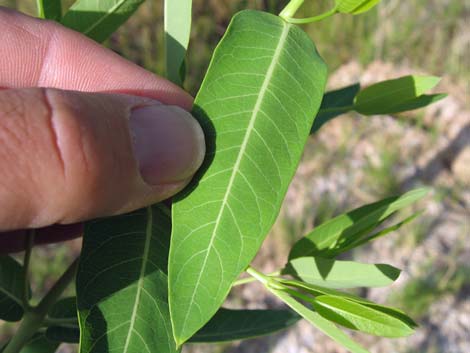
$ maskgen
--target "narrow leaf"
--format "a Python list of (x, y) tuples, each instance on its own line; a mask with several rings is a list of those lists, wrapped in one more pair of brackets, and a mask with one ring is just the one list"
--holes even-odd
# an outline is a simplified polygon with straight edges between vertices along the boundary
[(22, 304), (23, 293), (25, 281), (23, 267), (16, 260), (9, 256), (0, 256), (0, 319), (13, 322), (18, 321), (22, 318), (24, 312)]
[(62, 14), (61, 0), (37, 0), (38, 12), (38, 17), (47, 19), (51, 20), (60, 21)]
[(319, 107), (326, 80), (326, 67), (308, 36), (299, 28), (271, 14), (254, 11), (244, 11), (235, 15), (224, 37), (215, 52), (200, 91), (196, 98), (193, 112), (205, 130), (208, 154), (195, 183), (178, 197), (174, 205), (169, 269), (170, 309), (176, 339), (179, 345), (187, 340), (213, 316), (226, 297), (233, 283), (253, 258), (275, 220), (288, 186), (298, 164), (314, 117)]
[[(341, 249), (341, 252), (347, 251), (360, 246), (366, 243), (386, 235), (401, 228), (404, 225), (410, 222), (423, 213), (424, 212), (420, 211), (415, 213), (403, 220), (397, 223), (392, 225), (372, 234), (362, 238), (356, 239), (349, 244), (350, 245), (345, 245), (345, 249)], [(338, 253), (332, 252), (333, 255), (336, 255)]]
[(156, 205), (125, 215), (92, 221), (85, 225), (84, 242), (77, 279), (77, 300), (81, 333), (81, 353), (96, 353), (116, 351), (128, 353), (155, 352), (163, 353), (174, 352), (176, 345), (173, 338), (167, 301), (167, 282), (166, 269), (170, 230), (170, 223), (167, 212), (162, 206)]
[(397, 105), (390, 108), (388, 114), (394, 114), (417, 109), (430, 105), (434, 103), (447, 97), (447, 94), (433, 94), (431, 95), (423, 95)]
[(181, 86), (184, 79), (181, 75), (181, 71), (190, 37), (191, 25), (192, 18), (191, 14), (192, 8), (192, 0), (165, 0), (164, 5), (165, 56), (166, 70), (166, 75), (169, 80)]
[(355, 14), (359, 14), (365, 12), (369, 10), (380, 2), (382, 0), (336, 0), (336, 7), (338, 12), (344, 13)]
[(269, 289), (270, 291), (284, 302), (292, 309), (313, 325), (318, 329), (338, 343), (353, 353), (370, 353), (354, 341), (346, 334), (329, 321), (320, 316), (319, 314), (309, 309), (290, 296), (290, 295), (283, 291), (274, 289)]
[[(429, 189), (425, 188), (421, 188), (410, 191), (400, 196), (392, 197), (370, 204), (361, 207), (344, 214), (338, 216), (322, 224), (317, 227), (294, 245), (289, 255), (290, 260), (295, 258), (307, 256), (321, 256), (326, 257), (330, 256), (329, 250), (334, 248), (341, 240), (352, 240), (359, 239), (379, 225), (392, 214), (397, 211), (412, 204), (423, 197), (428, 193)], [(341, 248), (336, 248), (336, 252), (333, 252), (332, 256), (336, 255)]]
[(333, 91), (327, 92), (323, 97), (320, 109), (315, 119), (311, 130), (311, 134), (315, 133), (327, 122), (332, 119), (349, 111), (353, 108), (354, 99), (360, 88), (360, 84), (358, 83)]
[(61, 21), (63, 25), (82, 33), (95, 40), (101, 42), (108, 38), (114, 32), (131, 16), (145, 0), (78, 0), (73, 4), (65, 14)]
[(322, 286), (329, 288), (344, 288), (367, 287), (382, 287), (387, 286), (394, 282), (400, 274), (400, 270), (392, 266), (384, 264), (367, 264), (350, 261), (343, 261), (328, 259), (317, 257), (302, 257), (291, 260), (282, 271), (282, 274), (288, 274), (298, 278), (305, 282)]
[(218, 342), (239, 340), (252, 338), (273, 333), (287, 328), (298, 322), (300, 317), (290, 310), (233, 310), (221, 308), (211, 320), (188, 341), (191, 342)]
[(354, 302), (344, 298), (325, 295), (316, 297), (312, 302), (315, 309), (319, 314), (325, 318), (348, 328), (379, 336), (388, 337), (401, 337), (410, 335), (414, 332), (414, 328), (410, 326), (408, 320), (403, 320), (379, 310), (372, 306), (363, 305), (362, 303)]
[[(365, 115), (384, 114), (388, 114), (395, 113), (401, 110), (400, 106), (404, 105), (404, 108), (413, 107), (413, 104), (409, 102), (419, 97), (429, 90), (436, 86), (441, 78), (430, 76), (405, 76), (400, 78), (381, 82), (372, 85), (360, 91), (356, 97), (354, 109), (358, 112)], [(416, 104), (426, 102), (426, 98), (420, 98)]]

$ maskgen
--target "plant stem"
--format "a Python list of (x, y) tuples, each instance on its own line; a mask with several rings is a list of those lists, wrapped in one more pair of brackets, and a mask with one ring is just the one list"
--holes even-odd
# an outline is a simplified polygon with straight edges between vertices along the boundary
[(295, 24), (306, 24), (319, 21), (329, 17), (333, 15), (337, 12), (337, 8), (335, 7), (324, 13), (317, 16), (307, 18), (303, 18), (299, 19), (290, 17), (284, 18), (287, 22)]
[[(234, 283), (232, 286), (232, 287), (246, 284), (253, 282), (257, 280), (257, 278), (253, 277), (248, 277), (246, 278), (240, 279), (234, 282)], [(280, 275), (280, 271), (276, 271), (265, 275), (269, 277), (278, 276)]]
[(49, 327), (50, 326), (64, 326), (77, 327), (78, 325), (77, 319), (76, 317), (72, 318), (52, 318), (46, 317), (43, 323), (43, 326)]
[(30, 302), (29, 304), (30, 296), (30, 272), (29, 270), (32, 251), (34, 243), (35, 234), (35, 230), (31, 228), (27, 233), (25, 241), (25, 252), (23, 264), (24, 278), (24, 282), (22, 302), (24, 310), (27, 311), (30, 307)]
[(37, 8), (38, 17), (44, 19), (45, 17), (44, 11), (44, 7), (43, 0), (36, 0)]
[(294, 16), (296, 12), (300, 7), (303, 4), (304, 0), (291, 0), (286, 6), (280, 13), (279, 16), (285, 20), (287, 21)]
[(270, 280), (269, 276), (266, 275), (256, 270), (250, 266), (249, 266), (246, 271), (249, 274), (257, 280), (266, 285), (268, 284)]
[(322, 113), (339, 112), (346, 112), (354, 109), (354, 105), (349, 105), (347, 106), (337, 107), (321, 109), (319, 110), (318, 114)]
[(22, 349), (39, 329), (43, 326), (44, 321), (48, 312), (52, 306), (60, 297), (71, 282), (74, 279), (78, 264), (78, 259), (76, 259), (63, 274), (36, 307), (31, 307), (25, 310), (25, 314), (17, 331), (2, 353), (19, 353)]

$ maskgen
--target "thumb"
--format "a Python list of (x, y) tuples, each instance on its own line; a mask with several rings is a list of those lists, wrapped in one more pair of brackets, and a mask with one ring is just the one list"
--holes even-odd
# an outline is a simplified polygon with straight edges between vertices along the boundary
[(97, 217), (124, 213), (162, 200), (181, 190), (189, 181), (202, 162), (205, 151), (203, 132), (195, 119), (187, 112), (177, 106), (168, 106), (147, 98), (115, 94), (87, 93), (38, 88), (0, 90), (0, 200), (2, 212), (0, 212), (0, 231), (24, 228), (41, 227), (56, 223), (66, 224)]

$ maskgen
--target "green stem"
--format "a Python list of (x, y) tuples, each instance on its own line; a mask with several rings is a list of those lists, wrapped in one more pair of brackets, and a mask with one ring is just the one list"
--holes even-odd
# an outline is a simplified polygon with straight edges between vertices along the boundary
[(291, 0), (281, 12), (280, 12), (279, 16), (285, 20), (288, 21), (288, 19), (292, 18), (300, 7), (303, 4), (304, 0)]
[(77, 318), (52, 318), (46, 317), (43, 323), (43, 326), (49, 327), (50, 326), (57, 326), (66, 327), (64, 326), (75, 328), (78, 326)]
[(43, 19), (45, 18), (44, 7), (43, 0), (36, 0), (37, 8), (38, 17)]
[(340, 112), (346, 112), (354, 109), (354, 105), (349, 105), (347, 106), (338, 107), (330, 108), (320, 109), (318, 113), (320, 114), (321, 113)]
[(249, 266), (246, 271), (249, 274), (257, 280), (266, 285), (270, 282), (271, 278), (268, 276), (256, 270), (250, 266)]
[(48, 312), (52, 306), (60, 297), (71, 282), (74, 279), (78, 264), (78, 259), (76, 259), (69, 267), (44, 297), (36, 307), (28, 308), (17, 331), (2, 353), (19, 353), (22, 349), (39, 329), (42, 327)]
[[(255, 278), (256, 277), (248, 277), (246, 278), (240, 279), (234, 282), (234, 283), (232, 286), (232, 287), (246, 284), (251, 283), (259, 279)], [(280, 275), (280, 271), (276, 271), (266, 275), (266, 276), (271, 277), (278, 276)]]
[(32, 251), (34, 245), (35, 231), (36, 230), (32, 229), (27, 232), (25, 243), (25, 252), (23, 264), (24, 278), (23, 294), (22, 301), (23, 307), (26, 312), (30, 307), (30, 272), (29, 270)]
[(289, 17), (288, 18), (284, 18), (287, 22), (295, 24), (306, 24), (320, 21), (333, 15), (337, 12), (337, 8), (335, 7), (330, 10), (322, 14), (313, 17), (305, 18), (301, 18), (301, 19)]

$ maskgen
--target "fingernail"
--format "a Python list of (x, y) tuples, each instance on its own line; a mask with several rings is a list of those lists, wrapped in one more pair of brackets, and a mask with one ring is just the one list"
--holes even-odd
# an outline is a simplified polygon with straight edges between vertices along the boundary
[(205, 152), (204, 134), (199, 124), (191, 114), (179, 107), (158, 104), (134, 109), (131, 114), (130, 125), (135, 155), (138, 162), (141, 174), (145, 182), (151, 185), (156, 185), (179, 182), (192, 176), (200, 166), (203, 160)]

